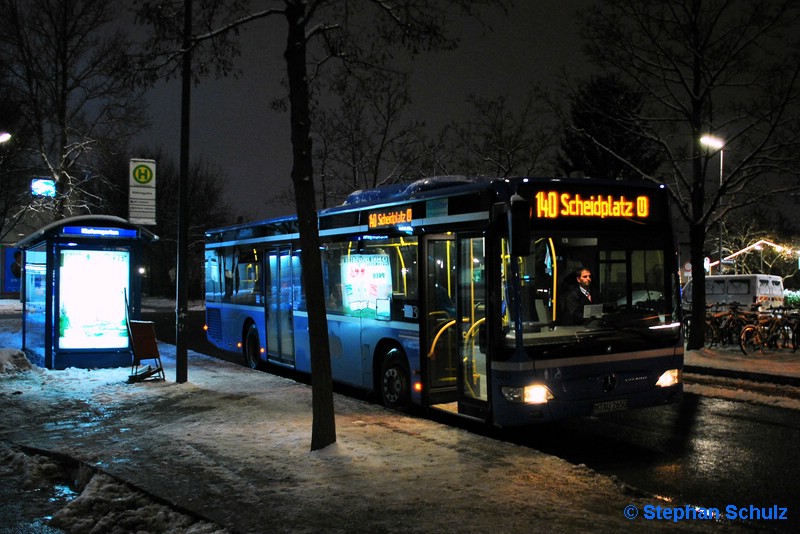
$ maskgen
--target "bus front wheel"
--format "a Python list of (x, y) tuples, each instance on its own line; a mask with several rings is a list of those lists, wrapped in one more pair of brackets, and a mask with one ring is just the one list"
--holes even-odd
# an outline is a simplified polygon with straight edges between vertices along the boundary
[(381, 381), (380, 386), (381, 400), (386, 407), (398, 410), (404, 410), (408, 408), (410, 401), (410, 375), (407, 363), (404, 358), (402, 352), (397, 349), (392, 349), (383, 360), (381, 371)]
[(254, 324), (251, 324), (247, 330), (245, 337), (244, 348), (243, 353), (244, 351), (245, 362), (248, 367), (252, 369), (258, 369), (260, 366), (260, 341), (257, 328)]

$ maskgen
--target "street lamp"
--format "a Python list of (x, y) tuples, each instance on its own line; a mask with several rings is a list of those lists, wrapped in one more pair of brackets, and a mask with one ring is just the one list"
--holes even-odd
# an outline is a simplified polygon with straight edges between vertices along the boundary
[(6, 132), (0, 132), (0, 143), (4, 143), (10, 140), (11, 140), (12, 136), (10, 133)]
[[(720, 200), (723, 183), (723, 162), (725, 141), (723, 139), (709, 135), (705, 135), (700, 138), (700, 144), (708, 147), (719, 150), (719, 178)], [(719, 258), (718, 273), (721, 273), (722, 267), (722, 219), (720, 216), (719, 225)]]

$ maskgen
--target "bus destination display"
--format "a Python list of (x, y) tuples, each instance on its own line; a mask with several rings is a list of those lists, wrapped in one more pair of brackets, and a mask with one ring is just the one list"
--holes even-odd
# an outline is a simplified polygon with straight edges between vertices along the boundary
[(535, 194), (535, 216), (539, 218), (554, 219), (558, 217), (625, 218), (632, 218), (647, 219), (650, 214), (650, 200), (648, 196), (641, 195), (631, 199), (623, 195), (602, 194), (594, 195), (582, 195), (578, 193), (551, 191), (541, 191)]

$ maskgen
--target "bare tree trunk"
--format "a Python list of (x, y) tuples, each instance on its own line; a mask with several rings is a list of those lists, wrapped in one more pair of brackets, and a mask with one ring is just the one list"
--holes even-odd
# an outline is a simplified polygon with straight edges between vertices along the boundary
[(705, 325), (705, 279), (703, 245), (705, 238), (705, 228), (703, 222), (690, 227), (690, 252), (692, 267), (692, 298), (691, 325), (689, 337), (687, 341), (687, 350), (695, 350), (704, 347)]
[(336, 441), (332, 386), (332, 378), (318, 230), (313, 175), (310, 129), (309, 93), (306, 67), (305, 2), (301, 1), (287, 2), (286, 16), (288, 23), (287, 49), (285, 53), (290, 93), (291, 137), (293, 153), (292, 179), (294, 186), (300, 234), (302, 270), (308, 313), (311, 356), (312, 406), (313, 418), (311, 451), (321, 449)]
[(692, 264), (693, 288), (690, 336), (686, 347), (689, 351), (704, 347), (705, 331), (705, 278), (704, 251), (707, 222), (703, 216), (706, 206), (705, 174), (701, 164), (700, 141), (701, 131), (705, 110), (705, 103), (701, 98), (697, 97), (701, 92), (703, 78), (701, 61), (695, 56), (692, 63), (693, 92), (691, 98), (691, 106), (689, 118), (693, 142), (692, 177), (690, 196), (690, 255)]

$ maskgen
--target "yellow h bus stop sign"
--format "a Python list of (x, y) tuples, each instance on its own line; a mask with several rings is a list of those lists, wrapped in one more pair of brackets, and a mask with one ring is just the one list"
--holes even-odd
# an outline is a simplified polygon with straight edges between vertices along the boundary
[(130, 159), (129, 199), (129, 222), (134, 224), (151, 225), (156, 225), (156, 160), (138, 159)]

